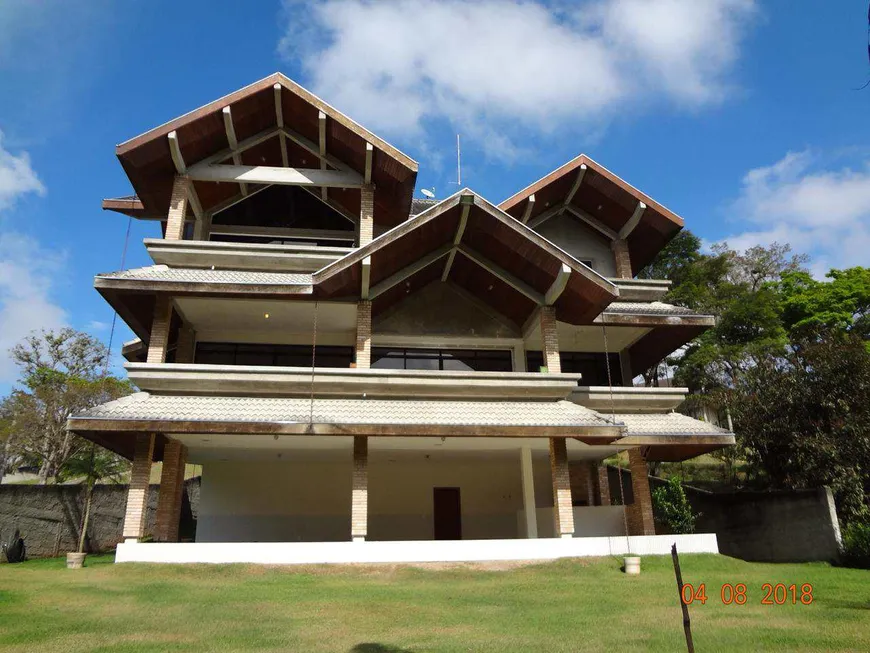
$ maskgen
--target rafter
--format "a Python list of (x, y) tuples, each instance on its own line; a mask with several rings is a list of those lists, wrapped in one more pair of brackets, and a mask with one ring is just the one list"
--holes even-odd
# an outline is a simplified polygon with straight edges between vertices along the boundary
[(276, 124), (279, 131), (279, 137), (282, 159), (282, 164), (285, 168), (289, 166), (288, 156), (286, 142), (286, 135), (280, 131), (284, 126), (284, 122), (281, 96), (282, 90), (281, 84), (276, 83), (273, 87), (274, 93), (276, 117)]
[(369, 298), (374, 299), (393, 287), (430, 265), (449, 253), (453, 248), (453, 244), (447, 244), (425, 256), (421, 258), (397, 272), (370, 289)]
[(615, 231), (581, 209), (580, 209), (572, 205), (564, 207), (564, 208), (573, 215), (611, 240), (618, 240), (618, 235)]
[[(280, 131), (285, 137), (298, 145), (320, 160), (321, 158), (319, 144), (315, 143), (298, 133), (283, 126)], [(351, 171), (350, 167), (326, 153), (322, 157), (330, 167), (338, 170)]]
[(453, 241), (453, 248), (450, 252), (441, 277), (441, 281), (446, 281), (448, 277), (454, 261), (456, 253), (456, 248), (460, 243), (467, 225), (468, 216), (471, 208), (471, 204), (464, 204), (461, 212), (460, 219)]
[(373, 154), (374, 148), (372, 144), (367, 142), (366, 145), (365, 162), (364, 175), (364, 179), (366, 184), (370, 184), (372, 175)]
[[(279, 135), (281, 130), (275, 128), (269, 128), (258, 133), (248, 138), (238, 142), (238, 146), (235, 150), (231, 148), (227, 148), (196, 162), (196, 166), (210, 165), (222, 162), (233, 157), (234, 154), (240, 154), (253, 147)], [(195, 164), (189, 164), (190, 168)]]
[(366, 256), (361, 262), (361, 299), (365, 300), (369, 300), (370, 287), (371, 257), (372, 256)]
[(289, 168), (269, 166), (256, 166), (213, 164), (198, 164), (187, 169), (187, 175), (192, 179), (217, 182), (255, 183), (345, 188), (361, 188), (364, 184), (362, 177), (354, 172), (299, 168)]
[[(318, 115), (319, 150), (320, 166), (321, 170), (326, 170), (326, 137), (327, 117), (324, 112), (320, 111)], [(321, 189), (321, 196), (323, 201), (327, 201), (328, 189), (325, 187)]]
[(328, 206), (344, 218), (355, 225), (359, 222), (358, 217), (353, 214), (331, 198), (323, 199), (313, 188), (306, 186), (300, 186), (300, 188)]
[(247, 197), (239, 194), (222, 201), (210, 208), (207, 213), (209, 217), (228, 209), (237, 204), (271, 187), (271, 185), (262, 185), (250, 191)]
[(547, 291), (545, 295), (545, 304), (549, 306), (554, 305), (567, 286), (572, 270), (567, 264), (562, 263), (556, 278)]
[(459, 243), (458, 248), (459, 252), (481, 267), (482, 267), (537, 304), (543, 306), (545, 297), (536, 291), (525, 283), (496, 264), (476, 252)]
[[(230, 149), (233, 151), (232, 158), (235, 165), (242, 165), (241, 155), (238, 151), (238, 141), (236, 137), (232, 115), (230, 106), (226, 106), (222, 110), (223, 119), (227, 138)], [(248, 196), (248, 188), (246, 183), (240, 183), (241, 195)]]
[(639, 223), (647, 207), (645, 203), (641, 201), (639, 201), (632, 216), (620, 230), (618, 234), (618, 239), (623, 240), (630, 235)]
[(527, 225), (530, 229), (535, 230), (550, 219), (559, 215), (565, 210), (565, 206), (561, 204), (549, 208), (537, 216)]
[[(180, 175), (187, 175), (187, 168), (183, 156), (181, 152), (176, 131), (172, 131), (167, 135), (171, 156), (177, 172)], [(195, 189), (192, 183), (189, 186), (188, 199), (197, 222), (201, 222), (204, 216), (202, 206)]]
[(581, 186), (587, 170), (587, 164), (581, 164), (579, 168), (577, 176), (571, 189), (566, 197), (564, 202), (566, 206), (571, 203), (575, 195)]
[(528, 223), (529, 218), (533, 210), (536, 199), (534, 194), (529, 196), (526, 207), (523, 213), (522, 220), (523, 224)]

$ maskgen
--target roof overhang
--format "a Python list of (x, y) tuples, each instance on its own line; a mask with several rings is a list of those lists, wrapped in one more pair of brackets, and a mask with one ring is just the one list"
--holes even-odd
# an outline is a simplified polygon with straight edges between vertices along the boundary
[(343, 298), (372, 300), (374, 313), (379, 313), (411, 293), (439, 279), (457, 284), (521, 327), (541, 305), (554, 305), (559, 320), (573, 324), (588, 324), (620, 294), (617, 286), (470, 190), (464, 189), (380, 236), (368, 244), (314, 274), (315, 296), (326, 299)]
[[(346, 187), (329, 188), (329, 200), (349, 213), (359, 216), (360, 206), (359, 182), (372, 183), (376, 187), (374, 219), (378, 225), (392, 226), (407, 218), (416, 181), (417, 162), (282, 74), (276, 73), (118, 145), (116, 153), (136, 193), (135, 198), (106, 199), (103, 208), (146, 219), (166, 219), (174, 177), (179, 173), (180, 158), (194, 182), (195, 194), (203, 211), (209, 211), (262, 186), (266, 181), (245, 184), (244, 179), (225, 180), (217, 164), (228, 162), (249, 169), (246, 175), (262, 172), (270, 168), (291, 168), (309, 172), (311, 178), (328, 177), (319, 172), (331, 173), (330, 186), (340, 185), (338, 177), (350, 179)], [(212, 169), (194, 175), (197, 164), (208, 163)]]
[(632, 186), (587, 156), (582, 154), (574, 159), (502, 202), (499, 207), (518, 220), (537, 228), (548, 219), (564, 213), (574, 216), (611, 240), (624, 239), (628, 242), (633, 274), (637, 273), (654, 259), (655, 255), (680, 231), (684, 224), (682, 218)]

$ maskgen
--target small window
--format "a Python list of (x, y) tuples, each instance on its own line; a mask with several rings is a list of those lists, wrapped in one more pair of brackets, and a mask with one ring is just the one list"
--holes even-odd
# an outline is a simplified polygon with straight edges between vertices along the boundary
[(593, 262), (591, 259), (579, 259), (581, 263), (592, 269), (595, 269), (595, 265), (594, 267)]
[(396, 369), (452, 371), (513, 371), (511, 350), (471, 350), (449, 349), (410, 349), (372, 348), (372, 368), (381, 369)]

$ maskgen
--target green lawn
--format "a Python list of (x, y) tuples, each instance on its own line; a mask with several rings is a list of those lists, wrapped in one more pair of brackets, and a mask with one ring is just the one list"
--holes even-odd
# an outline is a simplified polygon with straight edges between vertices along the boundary
[[(645, 557), (641, 577), (625, 577), (616, 558), (577, 560), (485, 570), (464, 566), (418, 567), (381, 566), (280, 568), (249, 566), (179, 566), (113, 565), (111, 556), (91, 558), (87, 569), (68, 572), (62, 560), (31, 561), (20, 565), (0, 565), (0, 651), (294, 651), (354, 651), (360, 653), (416, 651), (485, 651), (686, 650), (670, 557)], [(833, 568), (824, 564), (751, 564), (720, 556), (685, 556), (681, 560), (686, 583), (706, 583), (708, 603), (690, 607), (697, 651), (870, 651), (870, 571)], [(763, 583), (813, 584), (813, 604), (761, 605)], [(719, 593), (722, 583), (746, 583), (748, 590), (746, 605), (723, 605)]]

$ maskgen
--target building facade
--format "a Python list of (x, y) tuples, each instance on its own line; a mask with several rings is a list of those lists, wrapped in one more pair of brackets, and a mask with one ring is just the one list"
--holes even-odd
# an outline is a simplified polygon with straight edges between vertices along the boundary
[[(123, 348), (128, 375), (140, 392), (71, 417), (67, 428), (131, 459), (133, 467), (119, 560), (288, 562), (540, 558), (629, 550), (655, 552), (671, 543), (656, 538), (645, 462), (684, 460), (734, 443), (732, 433), (674, 412), (686, 389), (634, 387), (632, 379), (712, 325), (715, 319), (661, 302), (669, 283), (633, 278), (684, 225), (680, 218), (583, 154), (498, 205), (466, 188), (443, 200), (413, 199), (418, 163), (290, 80), (278, 73), (117, 146), (117, 153), (136, 195), (104, 200), (104, 208), (161, 224), (164, 238), (144, 240), (154, 266), (98, 275), (94, 285), (138, 337)], [(184, 463), (201, 463), (203, 472), (196, 542), (177, 543)], [(142, 543), (149, 477), (153, 461), (163, 462), (154, 542)], [(627, 450), (632, 487), (611, 487), (602, 460)], [(687, 546), (715, 551), (715, 536), (699, 536)]]

